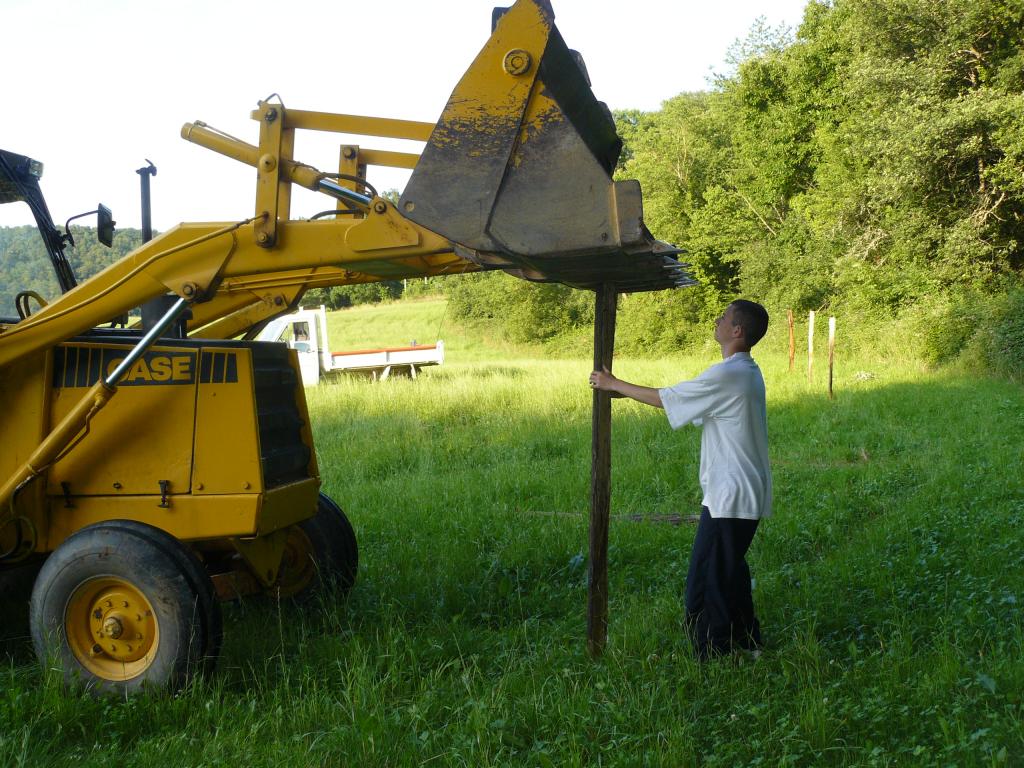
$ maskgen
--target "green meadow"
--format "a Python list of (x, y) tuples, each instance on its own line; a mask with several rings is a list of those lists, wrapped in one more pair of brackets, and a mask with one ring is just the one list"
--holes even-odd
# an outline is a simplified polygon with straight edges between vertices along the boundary
[[(813, 380), (808, 382), (802, 330), (794, 372), (779, 326), (754, 352), (766, 376), (776, 498), (773, 517), (762, 523), (750, 554), (755, 600), (766, 636), (765, 654), (696, 663), (680, 630), (684, 581), (694, 528), (685, 518), (699, 511), (697, 429), (670, 430), (661, 412), (621, 400), (613, 405), (613, 479), (609, 561), (610, 623), (607, 653), (595, 661), (584, 650), (592, 402), (585, 356), (553, 358), (538, 348), (509, 345), (493, 330), (454, 324), (439, 299), (332, 312), (329, 326), (334, 350), (446, 341), (447, 362), (413, 380), (344, 378), (307, 391), (325, 490), (347, 511), (360, 540), (359, 581), (346, 599), (330, 593), (303, 607), (256, 600), (225, 606), (225, 648), (216, 674), (177, 694), (104, 701), (64, 691), (57, 674), (36, 664), (19, 610), (9, 608), (0, 667), (0, 765), (327, 766), (1007, 766), (1024, 764), (1024, 478), (1024, 395), (1019, 384), (954, 370), (930, 371), (913, 357), (911, 340), (889, 333), (872, 346), (837, 348), (834, 401), (827, 398), (822, 335)], [(710, 346), (699, 354), (614, 361), (617, 374), (658, 386), (695, 375), (717, 358)]]

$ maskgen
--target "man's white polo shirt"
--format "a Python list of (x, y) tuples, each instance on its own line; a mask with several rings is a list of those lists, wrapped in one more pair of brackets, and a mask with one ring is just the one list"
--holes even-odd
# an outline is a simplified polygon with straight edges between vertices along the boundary
[(714, 518), (757, 519), (771, 515), (772, 481), (768, 452), (765, 387), (760, 369), (748, 353), (739, 352), (706, 370), (695, 379), (658, 390), (671, 427), (677, 429), (687, 424), (703, 426), (701, 447), (700, 482), (704, 494), (703, 503)]

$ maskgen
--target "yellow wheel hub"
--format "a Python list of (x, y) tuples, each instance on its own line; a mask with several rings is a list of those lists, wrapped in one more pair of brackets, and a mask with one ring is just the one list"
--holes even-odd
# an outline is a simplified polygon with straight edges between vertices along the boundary
[(112, 681), (129, 680), (144, 672), (151, 665), (159, 645), (159, 626), (151, 604), (142, 592), (129, 582), (117, 577), (105, 576), (90, 579), (79, 586), (68, 601), (65, 613), (65, 629), (68, 645), (79, 662), (95, 676)]
[(281, 597), (290, 597), (296, 595), (312, 583), (316, 575), (316, 567), (313, 546), (307, 534), (299, 526), (295, 525), (289, 528), (276, 585), (277, 595)]

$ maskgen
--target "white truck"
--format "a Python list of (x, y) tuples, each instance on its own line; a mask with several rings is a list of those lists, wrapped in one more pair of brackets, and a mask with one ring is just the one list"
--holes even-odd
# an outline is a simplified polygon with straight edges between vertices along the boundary
[(394, 374), (406, 374), (416, 379), (418, 368), (442, 364), (444, 360), (444, 343), (439, 340), (434, 344), (420, 345), (413, 341), (410, 346), (333, 352), (329, 348), (325, 307), (321, 306), (314, 309), (301, 308), (295, 312), (275, 319), (266, 325), (257, 338), (262, 341), (282, 342), (297, 351), (304, 386), (316, 385), (327, 376), (343, 372), (363, 373), (377, 380), (383, 380)]

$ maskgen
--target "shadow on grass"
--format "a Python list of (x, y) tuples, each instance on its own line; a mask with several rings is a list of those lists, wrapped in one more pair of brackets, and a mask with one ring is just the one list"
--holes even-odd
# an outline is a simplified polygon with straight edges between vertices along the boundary
[(41, 567), (41, 563), (30, 563), (0, 572), (0, 614), (5, 618), (0, 624), (0, 654), (7, 656), (12, 662), (18, 665), (31, 662), (33, 656), (29, 628), (29, 601), (35, 577)]

